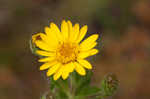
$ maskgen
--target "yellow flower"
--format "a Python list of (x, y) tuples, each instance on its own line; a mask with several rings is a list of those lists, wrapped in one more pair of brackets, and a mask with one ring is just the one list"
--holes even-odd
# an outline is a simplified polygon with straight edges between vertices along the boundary
[(86, 39), (82, 42), (81, 42), (87, 32), (87, 25), (83, 26), (80, 30), (79, 24), (78, 23), (73, 26), (71, 22), (63, 20), (61, 26), (61, 30), (58, 28), (56, 24), (52, 23), (50, 23), (50, 27), (45, 27), (45, 33), (38, 33), (32, 36), (32, 39), (33, 43), (41, 50), (37, 50), (36, 53), (42, 56), (46, 56), (44, 58), (40, 59), (39, 58), (39, 62), (43, 62), (44, 63), (41, 67), (40, 65), (40, 70), (43, 70), (48, 69), (47, 74), (47, 76), (49, 76), (53, 75), (54, 80), (60, 79), (61, 75), (64, 80), (67, 78), (68, 78), (69, 74), (75, 70), (78, 74), (82, 75), (86, 75), (85, 67), (87, 69), (92, 69), (92, 65), (85, 59), (88, 57), (94, 55), (98, 53), (98, 50), (94, 48), (97, 44), (96, 40), (98, 39), (98, 34), (94, 34)]

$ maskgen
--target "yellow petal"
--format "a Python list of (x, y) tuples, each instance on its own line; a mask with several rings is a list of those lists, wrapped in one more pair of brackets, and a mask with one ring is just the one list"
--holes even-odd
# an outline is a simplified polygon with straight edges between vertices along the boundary
[(92, 69), (92, 65), (86, 60), (81, 60), (83, 59), (77, 61), (83, 66), (88, 69)]
[(51, 46), (40, 40), (36, 40), (38, 41), (35, 41), (36, 46), (43, 50), (50, 51), (55, 51), (56, 50), (56, 46), (54, 47), (55, 46)]
[(63, 71), (62, 76), (63, 80), (67, 79), (69, 75), (69, 72), (67, 71)]
[(70, 34), (70, 40), (72, 40), (72, 42), (76, 41), (78, 37), (79, 33), (79, 30), (80, 28), (78, 23), (76, 23), (73, 27), (73, 31), (71, 36)]
[(65, 65), (65, 70), (68, 72), (73, 72), (73, 71), (75, 68), (75, 66), (73, 62), (71, 62)]
[(64, 69), (62, 74), (62, 78), (65, 80), (69, 75), (70, 71), (71, 73), (71, 68), (69, 67), (70, 65), (70, 63), (63, 66), (65, 67), (62, 69)]
[(85, 26), (83, 26), (80, 30), (77, 40), (77, 44), (78, 43), (83, 39), (87, 32), (88, 27), (87, 26), (86, 24)]
[(44, 70), (49, 68), (58, 63), (55, 61), (50, 62), (46, 63), (41, 66), (40, 65), (40, 70)]
[(69, 72), (73, 72), (75, 68), (75, 66), (73, 62), (72, 62), (68, 64), (69, 70)]
[(98, 53), (98, 50), (96, 49), (90, 49), (92, 50), (80, 52), (78, 56), (78, 59), (83, 59), (96, 54)]
[(87, 51), (92, 49), (99, 43), (95, 42), (92, 44), (84, 46), (80, 46), (80, 51), (83, 51), (81, 52), (86, 51)]
[(55, 30), (55, 32), (60, 33), (60, 31), (56, 24), (52, 22), (51, 24), (50, 22), (50, 28)]
[(72, 41), (71, 37), (73, 36), (73, 29), (71, 21), (67, 21), (68, 25), (68, 36), (70, 41)]
[(64, 20), (63, 19), (61, 26), (61, 30), (64, 40), (67, 40), (68, 38), (68, 25), (66, 21)]
[(42, 62), (49, 62), (55, 60), (55, 57), (47, 57), (45, 58), (40, 59), (37, 61)]
[(53, 45), (57, 45), (59, 40), (57, 36), (56, 37), (56, 32), (53, 28), (45, 27), (45, 31), (47, 35), (49, 40), (50, 40), (50, 44)]
[(62, 36), (62, 35), (57, 25), (53, 23), (50, 23), (50, 27), (52, 30), (54, 34), (55, 32), (57, 39), (58, 37), (59, 42), (60, 41), (63, 39)]
[(60, 67), (61, 66), (60, 63), (56, 63), (58, 64), (54, 65), (48, 70), (47, 75), (48, 76), (50, 76), (54, 74)]
[(50, 52), (39, 50), (37, 50), (36, 53), (42, 56), (55, 56), (57, 54), (54, 52)]
[(53, 78), (55, 79), (53, 80), (58, 80), (62, 74), (63, 70), (63, 68), (65, 67), (61, 66), (58, 71), (54, 74)]
[(53, 51), (55, 50), (49, 47), (51, 46), (48, 46), (45, 42), (38, 40), (36, 41), (35, 42), (36, 46), (43, 50), (49, 51)]
[(75, 69), (77, 72), (78, 73), (81, 75), (86, 75), (86, 71), (85, 70), (79, 63), (75, 62)]
[(95, 42), (98, 38), (98, 34), (95, 34), (91, 36), (84, 40), (80, 45), (81, 50), (85, 50), (83, 51), (88, 50), (92, 48), (96, 46), (94, 45), (98, 44)]
[(58, 43), (57, 42), (56, 40), (55, 43), (53, 39), (55, 39), (51, 37), (49, 38), (50, 37), (44, 34), (41, 34), (41, 37), (44, 42), (50, 47), (52, 48), (56, 48)]
[(66, 72), (62, 73), (62, 77), (64, 81), (65, 80), (68, 78), (69, 74), (69, 72)]

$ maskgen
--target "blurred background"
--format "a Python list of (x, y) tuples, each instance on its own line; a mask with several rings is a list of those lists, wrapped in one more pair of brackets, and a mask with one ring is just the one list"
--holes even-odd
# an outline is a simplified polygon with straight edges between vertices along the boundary
[(38, 58), (31, 53), (29, 45), (29, 41), (31, 38), (32, 34), (44, 31), (44, 27), (49, 25), (49, 22), (54, 22), (59, 25), (60, 25), (62, 19), (70, 20), (74, 23), (79, 22), (82, 26), (87, 23), (89, 27), (87, 37), (93, 33), (99, 33), (101, 36), (99, 41), (99, 45), (100, 53), (92, 58), (91, 57), (91, 61), (94, 67), (93, 71), (94, 73), (92, 80), (92, 83), (96, 85), (100, 85), (100, 82), (106, 74), (111, 73), (115, 73), (120, 81), (120, 86), (118, 92), (112, 97), (107, 99), (150, 99), (150, 35), (150, 0), (0, 0), (0, 99), (39, 99), (40, 97), (45, 91), (49, 90), (48, 86), (49, 82), (45, 76), (45, 72), (38, 71), (41, 64), (37, 62)]

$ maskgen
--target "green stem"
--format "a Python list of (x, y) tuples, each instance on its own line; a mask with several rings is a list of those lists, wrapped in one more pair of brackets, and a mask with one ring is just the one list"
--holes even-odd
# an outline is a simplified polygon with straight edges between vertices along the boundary
[(74, 79), (72, 73), (70, 76), (70, 89), (68, 93), (68, 95), (69, 99), (74, 99), (74, 87), (73, 89), (74, 85)]

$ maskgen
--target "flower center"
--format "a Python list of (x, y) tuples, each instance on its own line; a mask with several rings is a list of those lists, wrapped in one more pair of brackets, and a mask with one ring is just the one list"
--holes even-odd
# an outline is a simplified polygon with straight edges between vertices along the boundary
[(61, 43), (63, 44), (59, 44), (58, 49), (56, 53), (57, 55), (56, 56), (58, 61), (59, 61), (64, 64), (68, 63), (72, 61), (75, 61), (78, 53), (79, 52), (78, 47), (78, 45), (74, 43)]

